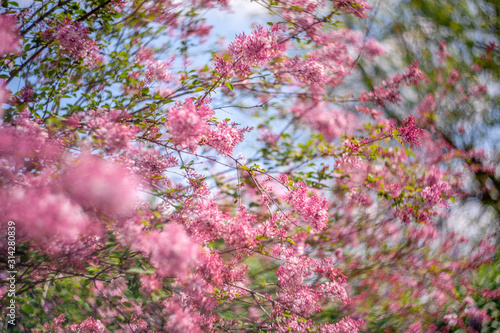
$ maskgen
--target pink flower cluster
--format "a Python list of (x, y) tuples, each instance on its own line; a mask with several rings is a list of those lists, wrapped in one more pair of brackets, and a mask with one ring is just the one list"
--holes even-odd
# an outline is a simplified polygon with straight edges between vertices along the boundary
[(262, 127), (261, 127), (258, 129), (260, 134), (258, 139), (264, 142), (268, 145), (272, 146), (278, 142), (280, 136), (279, 135), (274, 133), (272, 130)]
[(99, 62), (103, 62), (104, 58), (100, 54), (97, 42), (88, 37), (90, 32), (89, 29), (79, 22), (75, 21), (68, 17), (67, 17), (58, 22), (51, 22), (50, 24), (52, 27), (43, 32), (43, 38), (49, 43), (57, 41), (58, 46), (61, 53), (62, 54), (77, 61), (83, 60), (86, 65), (94, 66)]
[(298, 55), (296, 57), (289, 59), (286, 64), (286, 68), (297, 81), (301, 82), (306, 85), (322, 85), (328, 81), (329, 77), (327, 72), (327, 68), (318, 60), (317, 56), (309, 57), (305, 59), (301, 59)]
[(109, 333), (104, 324), (99, 320), (90, 317), (78, 324), (74, 324), (68, 325), (63, 328), (62, 325), (66, 320), (65, 315), (63, 314), (53, 320), (53, 322), (51, 323), (44, 324), (44, 327), (47, 332), (60, 332), (64, 330), (64, 332), (73, 333)]
[(327, 107), (325, 103), (310, 104), (298, 103), (291, 108), (291, 112), (301, 119), (313, 129), (321, 133), (326, 141), (332, 141), (344, 135), (350, 135), (354, 133), (357, 127), (356, 115), (342, 110), (332, 110)]
[(436, 56), (437, 55), (440, 62), (443, 63), (445, 62), (447, 58), (450, 58), (450, 54), (447, 51), (447, 46), (446, 42), (442, 41), (440, 41), (439, 44), (439, 51), (436, 52)]
[(168, 319), (166, 326), (167, 331), (173, 333), (185, 333), (183, 332), (201, 333), (203, 332), (197, 323), (199, 315), (190, 311), (186, 307), (182, 305), (177, 302), (169, 302), (165, 307), (169, 314)]
[(66, 171), (63, 175), (63, 187), (73, 200), (82, 206), (85, 210), (94, 210), (109, 215), (127, 215), (132, 212), (138, 201), (138, 196), (137, 191), (140, 181), (125, 168), (109, 162), (95, 156), (84, 154), (69, 165)]
[(351, 54), (358, 54), (370, 60), (374, 60), (375, 57), (385, 54), (385, 52), (381, 45), (373, 38), (364, 41), (364, 37), (361, 32), (348, 29), (343, 29), (339, 30), (335, 30), (324, 33), (316, 32), (312, 38), (322, 47), (313, 51), (304, 58), (297, 56), (290, 58), (279, 64), (277, 69), (280, 76), (288, 73), (296, 80), (306, 86), (312, 86), (316, 88), (327, 84), (335, 86), (341, 83), (343, 77), (350, 74), (351, 70), (355, 67), (355, 59), (352, 58)]
[(150, 83), (156, 81), (164, 83), (168, 83), (172, 81), (173, 77), (169, 70), (171, 68), (174, 58), (171, 58), (166, 60), (160, 61), (149, 61), (147, 69), (145, 73), (145, 83)]
[(234, 41), (229, 44), (228, 48), (228, 52), (231, 57), (229, 61), (217, 56), (214, 61), (213, 66), (216, 72), (222, 76), (227, 76), (231, 75), (233, 70), (236, 75), (243, 76), (249, 75), (252, 67), (264, 66), (270, 58), (275, 57), (284, 49), (284, 45), (277, 42), (277, 33), (279, 29), (279, 25), (275, 25), (269, 29), (259, 26), (252, 31), (251, 35), (247, 35), (242, 33), (236, 37)]
[(109, 333), (109, 332), (100, 320), (97, 320), (91, 317), (78, 324), (73, 324), (66, 327), (65, 326), (65, 331), (71, 333)]
[(165, 125), (166, 129), (170, 133), (172, 142), (176, 145), (182, 148), (186, 148), (195, 153), (202, 138), (203, 138), (210, 133), (210, 128), (208, 122), (214, 114), (214, 112), (206, 103), (198, 104), (191, 98), (186, 98), (183, 103), (179, 103), (169, 111)]
[(236, 122), (229, 125), (227, 121), (217, 123), (216, 129), (212, 130), (208, 136), (207, 141), (208, 145), (216, 149), (218, 153), (224, 156), (232, 154), (233, 150), (236, 145), (244, 140), (244, 132), (250, 132), (253, 128), (248, 126), (238, 130)]
[(281, 14), (284, 20), (290, 22), (294, 22), (293, 30), (296, 34), (305, 31), (307, 35), (312, 37), (317, 34), (322, 25), (315, 22), (315, 17), (312, 15), (304, 15), (304, 13), (313, 13), (318, 10), (320, 6), (324, 6), (325, 2), (322, 0), (289, 0), (285, 1), (281, 1), (280, 4)]
[(458, 323), (458, 318), (457, 314), (453, 313), (452, 314), (448, 314), (443, 317), (443, 321), (450, 327), (455, 327)]
[(62, 146), (60, 142), (50, 139), (46, 131), (37, 124), (31, 120), (19, 117), (16, 121), (18, 126), (0, 126), (0, 156), (2, 156), (2, 163), (0, 163), (0, 173), (3, 179), (3, 183), (15, 183), (14, 179), (16, 179), (19, 172), (29, 171), (33, 169), (32, 163), (36, 160), (36, 163), (42, 166), (46, 166), (50, 165), (59, 158), (62, 150)]
[[(0, 57), (10, 53), (14, 53), (18, 51), (20, 44), (20, 37), (18, 34), (17, 22), (13, 16), (2, 14), (0, 17), (0, 40), (2, 41), (0, 47)], [(0, 84), (0, 118), (2, 118), (4, 112), (2, 104), (8, 102), (9, 98), (9, 92), (5, 88), (3, 81)]]
[(319, 198), (313, 195), (309, 195), (307, 191), (306, 184), (303, 182), (298, 182), (293, 190), (284, 195), (284, 201), (291, 204), (293, 211), (297, 213), (307, 224), (309, 224), (314, 232), (319, 232), (327, 227), (328, 217), (328, 201), (325, 199)]
[(427, 94), (424, 99), (420, 102), (416, 108), (416, 113), (420, 120), (424, 120), (435, 111), (437, 105), (435, 97), (431, 94)]
[(419, 85), (421, 80), (428, 82), (426, 75), (418, 69), (418, 61), (416, 61), (410, 65), (404, 74), (398, 74), (382, 82), (382, 86), (375, 86), (373, 92), (363, 92), (359, 97), (361, 102), (365, 103), (371, 101), (384, 108), (386, 101), (393, 103), (398, 103), (402, 101), (399, 89), (401, 85)]
[(56, 235), (61, 236), (67, 240), (74, 240), (80, 235), (87, 231), (89, 221), (81, 206), (80, 206), (63, 193), (54, 193), (49, 187), (37, 189), (35, 188), (26, 190), (19, 188), (9, 191), (5, 191), (0, 194), (0, 199), (3, 203), (0, 209), (0, 215), (7, 220), (12, 220), (21, 225), (24, 231), (29, 232), (28, 237), (38, 241), (51, 238)]
[(6, 54), (19, 52), (20, 38), (18, 34), (17, 24), (16, 20), (13, 16), (2, 14), (0, 17), (0, 39), (2, 42), (0, 46), (0, 57)]
[(320, 329), (320, 333), (357, 333), (364, 325), (364, 320), (355, 320), (347, 317), (340, 320), (340, 321), (334, 324), (327, 323)]
[(112, 110), (110, 111), (102, 109), (100, 110), (90, 110), (86, 113), (81, 113), (79, 116), (84, 123), (85, 128), (90, 132), (104, 150), (111, 153), (117, 151), (127, 148), (140, 130), (136, 127), (123, 122), (123, 120), (127, 120), (130, 116), (125, 111), (119, 110)]
[(500, 298), (500, 287), (499, 289), (491, 290), (483, 290), (482, 295), (487, 299), (496, 299)]
[(151, 261), (155, 266), (159, 275), (163, 277), (168, 277), (184, 279), (189, 275), (189, 270), (194, 266), (197, 261), (199, 250), (197, 243), (193, 242), (187, 234), (183, 227), (174, 223), (169, 223), (164, 227), (163, 231), (159, 232), (154, 231), (145, 235), (141, 235), (139, 239), (139, 244), (133, 245), (140, 248), (140, 250), (150, 255)]
[(423, 189), (420, 194), (427, 204), (431, 206), (435, 205), (442, 206), (447, 206), (447, 200), (453, 193), (451, 186), (443, 180), (443, 176), (440, 170), (436, 167), (430, 170), (429, 170), (425, 177), (424, 182), (425, 187)]
[[(332, 258), (326, 258), (320, 261), (308, 257), (302, 254), (293, 247), (289, 247), (279, 244), (273, 248), (272, 255), (284, 261), (276, 273), (281, 291), (279, 295), (280, 304), (296, 314), (306, 317), (318, 311), (321, 311), (321, 301), (325, 300), (340, 301), (345, 305), (349, 303), (348, 295), (345, 289), (346, 278), (341, 273), (339, 269), (334, 268)], [(317, 281), (326, 279), (326, 282), (311, 284), (308, 282), (312, 276), (315, 276)]]
[(163, 154), (153, 149), (149, 149), (144, 151), (138, 151), (136, 155), (135, 164), (136, 169), (137, 168), (138, 172), (142, 174), (153, 181), (158, 178), (163, 176), (163, 174), (167, 169), (172, 167), (178, 165), (178, 160), (173, 156), (169, 154)]
[(399, 135), (402, 139), (405, 142), (416, 145), (416, 146), (420, 146), (420, 139), (422, 136), (424, 131), (416, 126), (416, 119), (411, 115), (406, 119), (404, 120), (401, 127), (396, 128), (399, 133)]
[(363, 56), (369, 60), (373, 61), (376, 57), (385, 55), (386, 53), (385, 49), (380, 44), (376, 39), (372, 38), (368, 38), (361, 48), (361, 55)]
[(33, 86), (30, 84), (28, 82), (12, 100), (13, 105), (14, 104), (20, 104), (32, 102), (34, 94)]

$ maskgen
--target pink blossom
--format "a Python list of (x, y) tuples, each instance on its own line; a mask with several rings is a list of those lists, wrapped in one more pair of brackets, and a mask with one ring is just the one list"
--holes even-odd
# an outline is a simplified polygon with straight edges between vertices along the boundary
[(476, 84), (471, 86), (468, 88), (468, 93), (474, 97), (477, 98), (479, 98), (487, 93), (487, 89), (486, 86), (480, 84)]
[(500, 298), (500, 287), (499, 289), (491, 290), (483, 290), (482, 295), (487, 299), (496, 299)]
[(29, 102), (33, 101), (34, 92), (33, 87), (31, 84), (27, 83), (21, 90), (13, 99), (12, 103), (17, 104), (29, 103)]
[(439, 51), (435, 52), (438, 56), (440, 62), (443, 63), (446, 61), (446, 58), (450, 58), (450, 54), (447, 52), (446, 45), (447, 47), (446, 42), (442, 41), (440, 41), (439, 44)]
[(99, 319), (97, 320), (91, 317), (89, 317), (89, 318), (79, 324), (75, 324), (65, 327), (65, 331), (67, 332), (74, 333), (107, 333), (109, 332)]
[(169, 71), (172, 65), (174, 58), (172, 58), (162, 61), (151, 61), (149, 64), (147, 69), (145, 73), (145, 82), (150, 83), (156, 81), (167, 83), (171, 82), (173, 78), (172, 74)]
[(150, 330), (149, 331), (149, 326), (147, 322), (143, 319), (138, 318), (136, 315), (132, 315), (131, 321), (129, 325), (130, 328), (133, 333), (150, 333), (154, 331)]
[(275, 144), (276, 144), (279, 139), (279, 135), (274, 133), (272, 130), (261, 127), (259, 130), (260, 135), (259, 136), (259, 140), (261, 140), (266, 143), (266, 144), (271, 146)]
[(197, 271), (205, 280), (209, 281), (215, 287), (219, 288), (223, 286), (244, 279), (244, 278), (248, 270), (243, 267), (237, 266), (235, 262), (227, 262), (222, 259), (218, 253), (207, 249), (201, 254), (202, 258), (202, 262), (198, 267)]
[(35, 160), (41, 170), (45, 166), (51, 165), (58, 160), (62, 151), (62, 146), (59, 141), (50, 138), (45, 128), (41, 127), (35, 122), (22, 115), (15, 120), (16, 127), (10, 126), (0, 126), (0, 156), (9, 161), (8, 168), (12, 171), (17, 171), (9, 175), (13, 175), (22, 170), (28, 170), (33, 168), (33, 163)]
[(162, 288), (163, 283), (162, 279), (158, 275), (148, 274), (142, 274), (140, 278), (141, 286), (144, 290), (150, 293), (152, 293)]
[(363, 45), (362, 45), (364, 34), (360, 31), (352, 30), (348, 28), (343, 28), (341, 29), (332, 29), (326, 33), (327, 39), (325, 42), (328, 42), (329, 40), (340, 41), (347, 45), (351, 45), (361, 50)]
[(147, 65), (151, 64), (156, 61), (155, 60), (155, 55), (154, 50), (145, 46), (141, 46), (135, 55), (134, 60), (136, 63), (141, 64)]
[(462, 76), (461, 75), (459, 70), (457, 69), (452, 69), (451, 68), (450, 73), (446, 82), (446, 84), (451, 86), (455, 85)]
[(405, 332), (406, 333), (422, 333), (423, 331), (422, 325), (421, 322), (416, 322), (412, 324), (411, 324)]
[(305, 59), (301, 59), (301, 58), (297, 56), (287, 61), (286, 66), (287, 70), (297, 81), (301, 82), (306, 85), (322, 85), (326, 83), (329, 78), (327, 70), (323, 64), (315, 57), (310, 57)]
[(167, 332), (174, 333), (184, 333), (188, 332), (197, 333), (201, 333), (203, 332), (197, 324), (196, 326), (197, 315), (184, 308), (176, 304), (167, 306), (167, 310), (169, 314), (168, 319), (166, 326)]
[(4, 114), (4, 109), (3, 104), (4, 104), (8, 102), (10, 97), (9, 90), (8, 91), (3, 83), (0, 83), (0, 119), (3, 118)]
[(420, 81), (428, 81), (426, 75), (418, 69), (418, 61), (416, 61), (410, 65), (404, 74), (398, 74), (382, 82), (382, 86), (375, 86), (373, 92), (363, 92), (360, 96), (360, 101), (364, 103), (371, 101), (380, 106), (384, 107), (386, 101), (393, 103), (400, 103), (402, 100), (399, 89), (401, 85), (419, 85)]
[(214, 70), (218, 74), (223, 77), (228, 77), (232, 74), (233, 70), (233, 64), (232, 62), (227, 56), (221, 57), (217, 55), (214, 55), (214, 60), (211, 64), (211, 66)]
[(364, 320), (354, 320), (349, 317), (346, 317), (341, 319), (338, 323), (332, 324), (328, 323), (323, 325), (320, 330), (321, 333), (355, 333), (359, 332), (359, 330), (364, 324)]
[(66, 315), (62, 314), (61, 315), (55, 318), (54, 318), (53, 322), (49, 324), (49, 323), (44, 324), (44, 325), (45, 330), (47, 330), (51, 332), (54, 331), (58, 331), (56, 330), (62, 329), (62, 324), (66, 321), (65, 316)]
[(216, 149), (218, 153), (224, 156), (232, 154), (233, 150), (236, 145), (244, 140), (244, 133), (249, 132), (254, 128), (250, 127), (246, 127), (241, 129), (236, 128), (237, 124), (233, 122), (230, 126), (227, 121), (217, 123), (216, 129), (212, 130), (208, 136), (207, 143), (211, 146)]
[(0, 56), (10, 53), (15, 53), (19, 51), (20, 41), (20, 36), (18, 35), (18, 31), (16, 19), (12, 16), (4, 14), (0, 15), (0, 38), (1, 42), (0, 49)]
[(346, 291), (344, 287), (339, 282), (335, 281), (330, 281), (320, 285), (320, 286), (317, 291), (318, 292), (324, 295), (324, 297), (328, 297), (330, 299), (335, 300), (339, 300), (343, 303), (345, 304), (349, 303), (349, 299)]
[(423, 134), (423, 130), (417, 127), (416, 126), (416, 119), (411, 115), (406, 119), (404, 120), (401, 127), (396, 128), (403, 141), (420, 147), (420, 138)]
[(284, 304), (289, 308), (295, 313), (305, 316), (307, 316), (322, 309), (317, 303), (321, 301), (322, 297), (313, 288), (309, 287), (302, 287), (297, 289), (285, 290), (280, 294), (279, 299), (280, 303)]
[(140, 246), (144, 252), (150, 255), (151, 261), (155, 266), (159, 275), (163, 277), (175, 277), (183, 279), (187, 277), (190, 269), (197, 261), (199, 253), (198, 245), (191, 240), (182, 226), (174, 223), (169, 223), (162, 232), (152, 232), (145, 235), (140, 238)]
[[(237, 35), (235, 39), (227, 48), (233, 64), (233, 69), (237, 75), (246, 76), (250, 74), (251, 67), (256, 67), (263, 66), (270, 58), (275, 57), (284, 49), (284, 46), (276, 41), (276, 34), (279, 28), (278, 25), (275, 25), (270, 29), (259, 26), (253, 30), (251, 35), (247, 35), (244, 33)], [(227, 75), (227, 72), (221, 72), (218, 70), (222, 70), (228, 66), (224, 65), (217, 65), (217, 57), (215, 67), (218, 73), (222, 75)]]
[(135, 139), (137, 133), (141, 130), (137, 127), (120, 121), (128, 118), (129, 116), (125, 111), (115, 110), (110, 111), (100, 109), (102, 110), (90, 110), (83, 115), (82, 121), (84, 122), (85, 126), (91, 133), (102, 148), (108, 152), (114, 152), (128, 147), (133, 139)]
[(86, 231), (88, 227), (88, 220), (82, 208), (62, 193), (53, 193), (47, 188), (25, 190), (18, 188), (8, 191), (4, 191), (0, 196), (2, 203), (2, 207), (0, 213), (3, 219), (15, 221), (19, 224), (21, 229), (25, 231), (30, 239), (39, 240), (61, 236), (67, 239), (75, 239)]
[(373, 118), (375, 118), (383, 114), (383, 112), (379, 110), (365, 107), (360, 106), (356, 106), (356, 110), (363, 113), (368, 114)]
[(312, 195), (308, 195), (305, 183), (299, 181), (294, 189), (285, 195), (284, 200), (289, 203), (291, 203), (293, 211), (297, 212), (302, 219), (308, 224), (310, 224), (313, 231), (318, 232), (326, 228), (328, 220), (328, 203), (326, 199), (322, 199)]
[(447, 206), (448, 197), (452, 195), (452, 190), (451, 186), (447, 182), (443, 181), (443, 176), (440, 170), (436, 167), (433, 167), (426, 175), (424, 181), (424, 187), (420, 194), (430, 206), (436, 205), (443, 206)]
[(199, 21), (193, 23), (188, 26), (182, 31), (181, 38), (183, 39), (187, 39), (191, 37), (192, 36), (196, 36), (200, 38), (200, 43), (202, 44), (206, 42), (208, 37), (209, 37), (213, 26), (207, 24), (203, 21)]
[(69, 165), (63, 176), (63, 187), (72, 199), (86, 209), (94, 209), (105, 214), (118, 215), (125, 215), (130, 213), (134, 209), (138, 199), (137, 195), (138, 179), (124, 168), (92, 155), (83, 155)]
[(401, 185), (397, 183), (390, 185), (389, 189), (392, 197), (395, 198), (399, 197), (402, 191), (401, 189)]
[(258, 235), (253, 225), (257, 224), (256, 217), (248, 213), (243, 207), (240, 212), (230, 221), (225, 234), (223, 235), (227, 245), (230, 246), (255, 246), (255, 237)]
[(455, 327), (458, 323), (458, 318), (457, 314), (453, 313), (452, 314), (448, 314), (443, 317), (443, 321), (450, 327)]
[(386, 54), (386, 52), (382, 46), (380, 45), (378, 41), (373, 38), (369, 38), (364, 44), (361, 48), (361, 55), (372, 61), (376, 58), (374, 57), (382, 56)]
[(416, 109), (416, 112), (419, 117), (423, 119), (431, 114), (436, 110), (437, 104), (435, 98), (433, 94), (427, 94), (424, 99), (420, 102)]
[(314, 13), (326, 4), (323, 0), (289, 0), (280, 2), (281, 15), (285, 21), (294, 22), (293, 32), (298, 33), (303, 31), (311, 38), (317, 38), (319, 30), (321, 29), (322, 25), (314, 21), (314, 15), (303, 15), (303, 13)]
[(203, 200), (193, 207), (188, 207), (193, 210), (188, 210), (184, 219), (184, 223), (194, 238), (201, 242), (207, 242), (221, 237), (226, 231), (226, 220), (230, 220), (230, 216), (220, 211), (216, 202), (209, 200)]
[[(291, 71), (291, 74), (296, 76), (293, 71), (297, 71), (302, 78), (302, 82), (309, 85), (318, 86), (326, 84), (336, 86), (341, 83), (343, 78), (351, 73), (351, 69), (355, 68), (355, 63), (349, 52), (350, 48), (346, 43), (340, 40), (332, 40), (326, 45), (310, 53), (307, 58), (292, 66), (293, 62), (295, 58), (292, 59), (290, 64), (285, 63), (287, 70)], [(316, 78), (312, 77), (317, 74)]]
[(298, 105), (292, 107), (291, 111), (319, 133), (321, 133), (326, 141), (331, 141), (344, 135), (349, 135), (355, 132), (357, 127), (356, 116), (343, 110), (331, 110), (323, 103), (313, 104), (313, 105), (298, 103)]
[(478, 72), (482, 70), (484, 68), (481, 65), (477, 64), (473, 64), (471, 67), (471, 71), (476, 72)]
[(420, 241), (422, 245), (427, 244), (428, 244), (438, 238), (438, 231), (436, 227), (432, 225), (428, 224), (425, 224), (419, 228), (415, 227), (411, 227), (410, 230), (409, 235), (409, 239), (414, 240), (412, 241), (418, 242)]
[(278, 28), (276, 24), (270, 29), (259, 26), (253, 30), (251, 35), (248, 36), (244, 33), (237, 35), (234, 41), (229, 45), (228, 50), (234, 62), (238, 60), (250, 66), (261, 66), (266, 63), (269, 58), (276, 55), (279, 47), (273, 39)]
[(99, 53), (97, 42), (88, 37), (90, 32), (89, 29), (79, 22), (75, 21), (68, 17), (67, 17), (58, 22), (54, 22), (48, 23), (53, 27), (43, 32), (43, 38), (48, 42), (52, 42), (57, 41), (58, 46), (61, 53), (77, 61), (84, 60), (84, 63), (91, 66), (95, 66), (99, 62), (103, 62), (103, 58)]
[(214, 111), (205, 104), (198, 105), (194, 103), (194, 100), (187, 97), (184, 103), (179, 103), (170, 110), (167, 117), (167, 121), (165, 125), (166, 129), (170, 133), (172, 142), (180, 147), (189, 149), (190, 151), (195, 152), (198, 145), (204, 136), (210, 133), (208, 122), (214, 114)]
[(466, 309), (461, 314), (465, 316), (470, 318), (469, 319), (477, 322), (481, 324), (485, 322), (489, 322), (493, 319), (487, 314), (487, 310), (485, 309), (480, 309), (476, 307), (471, 307)]
[(147, 150), (138, 152), (136, 156), (135, 162), (135, 166), (138, 170), (138, 172), (149, 178), (154, 182), (158, 180), (164, 173), (167, 169), (178, 165), (178, 161), (177, 158), (169, 154), (161, 154), (160, 152), (153, 149), (149, 149)]

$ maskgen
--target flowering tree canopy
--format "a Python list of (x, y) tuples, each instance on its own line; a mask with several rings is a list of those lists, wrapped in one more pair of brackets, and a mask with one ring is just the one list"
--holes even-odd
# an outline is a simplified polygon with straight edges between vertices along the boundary
[[(463, 77), (441, 64), (434, 69), (435, 75), (425, 74), (416, 61), (372, 84), (371, 89), (357, 89), (353, 81), (360, 81), (360, 63), (382, 64), (391, 51), (361, 30), (349, 29), (349, 21), (367, 22), (375, 10), (366, 0), (248, 0), (267, 13), (253, 27), (244, 27), (231, 41), (217, 40), (205, 16), (212, 11), (225, 15), (242, 9), (226, 0), (37, 0), (28, 5), (4, 0), (0, 17), (1, 114), (0, 131), (0, 259), (16, 258), (1, 274), (3, 328), (19, 332), (299, 332), (477, 332), (492, 319), (492, 309), (477, 305), (500, 299), (500, 290), (478, 282), (478, 276), (494, 280), (483, 272), (497, 251), (495, 235), (484, 235), (479, 242), (470, 240), (448, 218), (455, 201), (476, 195), (471, 184), (479, 172), (495, 180), (496, 166), (484, 151), (460, 149), (434, 130), (432, 116), (437, 96), (428, 94), (399, 121), (388, 110), (405, 107), (405, 90), (430, 85), (443, 96), (460, 80), (468, 83), (458, 103), (483, 100), (485, 89), (476, 77)], [(7, 322), (12, 297), (6, 272), (16, 266), (16, 325)], [(444, 43), (438, 56), (448, 58)], [(15, 243), (9, 236), (15, 222)]]
[[(500, 197), (496, 194), (500, 189), (500, 174), (483, 173), (484, 156), (475, 158), (483, 147), (489, 150), (489, 159), (493, 158), (498, 165), (500, 153), (498, 134), (500, 126), (499, 109), (500, 93), (496, 86), (499, 78), (500, 35), (498, 34), (500, 11), (497, 1), (485, 0), (469, 0), (447, 1), (417, 0), (410, 2), (385, 0), (379, 2), (378, 14), (371, 16), (370, 29), (379, 41), (385, 45), (391, 45), (392, 58), (387, 57), (383, 63), (357, 62), (366, 84), (370, 87), (375, 76), (386, 75), (404, 66), (402, 60), (410, 62), (419, 60), (419, 68), (431, 78), (430, 84), (418, 87), (419, 98), (404, 98), (405, 108), (390, 106), (385, 110), (386, 115), (403, 119), (425, 98), (427, 102), (424, 127), (442, 138), (452, 147), (468, 152), (471, 156), (468, 163), (479, 165), (473, 171), (475, 178), (472, 185), (476, 194), (466, 201), (472, 202), (479, 201), (485, 205), (481, 210), (484, 215), (497, 215), (500, 211)], [(357, 21), (356, 25), (362, 28), (365, 22)], [(446, 8), (445, 14), (437, 8)], [(469, 97), (481, 95), (481, 99)], [(399, 15), (403, 12), (408, 15)]]

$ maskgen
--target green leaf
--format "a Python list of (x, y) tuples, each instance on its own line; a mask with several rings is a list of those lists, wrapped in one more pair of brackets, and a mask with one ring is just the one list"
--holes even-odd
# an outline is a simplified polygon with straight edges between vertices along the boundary
[(230, 90), (234, 90), (232, 89), (234, 88), (232, 83), (231, 82), (227, 82), (226, 80), (225, 84)]
[(128, 273), (138, 273), (142, 274), (146, 273), (146, 271), (140, 267), (134, 266), (136, 267), (132, 267), (125, 272)]
[(30, 313), (28, 314), (34, 313), (34, 309), (35, 310), (33, 306), (29, 304), (24, 304), (22, 307), (22, 308), (26, 313)]

